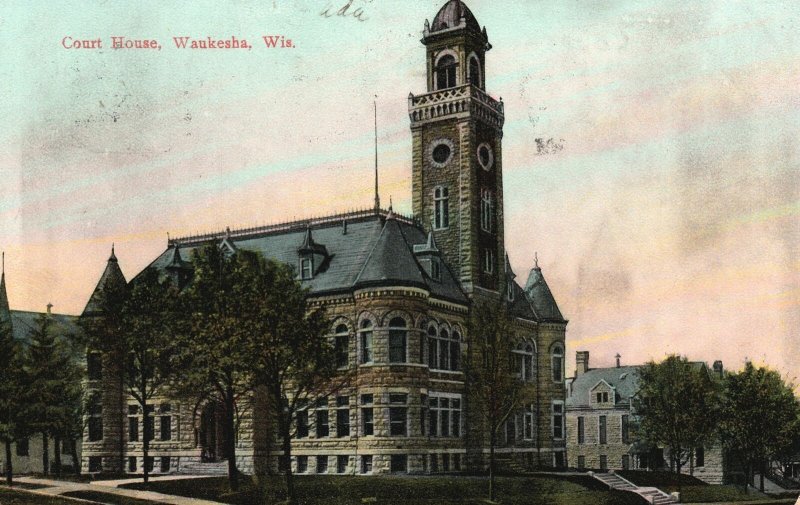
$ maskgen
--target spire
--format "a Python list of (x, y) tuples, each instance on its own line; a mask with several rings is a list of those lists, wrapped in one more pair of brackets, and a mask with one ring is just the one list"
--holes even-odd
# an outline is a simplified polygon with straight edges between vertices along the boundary
[(127, 282), (119, 266), (118, 261), (115, 255), (114, 245), (112, 243), (112, 251), (104, 271), (84, 309), (83, 315), (101, 315), (103, 312), (104, 299), (107, 292), (117, 290), (127, 285)]
[(5, 280), (4, 263), (4, 251), (2, 254), (2, 271), (0, 274), (0, 322), (6, 321), (10, 321), (11, 316), (10, 311), (9, 303), (7, 295)]
[(118, 261), (116, 256), (115, 255), (115, 245), (113, 242), (112, 245), (111, 254), (108, 261), (111, 262), (116, 262)]
[(375, 210), (380, 211), (379, 185), (378, 172), (378, 147), (377, 124), (377, 104), (374, 100), (374, 132), (375, 154), (375, 198), (374, 202)]

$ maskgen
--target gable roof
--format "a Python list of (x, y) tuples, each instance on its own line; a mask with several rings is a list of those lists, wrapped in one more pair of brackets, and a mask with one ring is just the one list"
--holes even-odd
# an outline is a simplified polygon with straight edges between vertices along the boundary
[(590, 407), (590, 393), (599, 383), (604, 382), (615, 390), (615, 405), (628, 404), (638, 390), (639, 366), (614, 367), (593, 369), (581, 374), (573, 380), (570, 394), (565, 402), (568, 407)]

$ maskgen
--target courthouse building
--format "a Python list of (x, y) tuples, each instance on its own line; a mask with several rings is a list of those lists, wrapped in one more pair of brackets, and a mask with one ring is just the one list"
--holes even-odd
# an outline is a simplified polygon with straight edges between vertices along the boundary
[[(428, 89), (408, 96), (412, 147), (411, 177), (413, 217), (402, 216), (375, 203), (373, 209), (308, 220), (173, 239), (150, 265), (182, 286), (192, 278), (192, 250), (211, 243), (231, 253), (246, 249), (295, 266), (301, 283), (310, 290), (311, 303), (326, 306), (342, 369), (358, 370), (354, 385), (301, 414), (293, 447), (293, 469), (299, 473), (432, 473), (484, 468), (488, 460), (488, 436), (480, 414), (481, 406), (470, 397), (464, 373), (472, 336), (465, 330), (470, 311), (477, 301), (506, 297), (514, 318), (513, 338), (520, 379), (532, 390), (531, 401), (510, 418), (499, 460), (516, 469), (566, 465), (565, 437), (564, 339), (566, 323), (537, 264), (522, 284), (511, 270), (505, 248), (502, 138), (505, 106), (487, 93), (487, 53), (491, 48), (487, 33), (463, 1), (449, 0), (430, 22), (425, 21), (422, 41)], [(131, 398), (121, 397), (103, 356), (89, 354), (89, 383), (103, 394), (92, 410), (84, 439), (83, 466), (86, 471), (140, 471), (145, 463), (162, 472), (207, 470), (225, 457), (219, 406), (209, 402), (194, 411), (196, 399), (163, 399), (144, 416)], [(261, 409), (255, 407), (241, 422), (236, 442), (238, 467), (247, 473), (276, 468), (279, 451), (268, 429), (269, 412)], [(101, 318), (98, 301), (109, 283), (126, 282), (113, 253), (84, 314)], [(150, 437), (152, 461), (142, 462), (142, 436)]]

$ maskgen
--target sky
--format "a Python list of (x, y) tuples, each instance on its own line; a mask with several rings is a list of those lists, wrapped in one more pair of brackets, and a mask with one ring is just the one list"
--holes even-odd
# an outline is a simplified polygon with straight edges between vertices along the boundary
[[(678, 354), (739, 369), (747, 359), (776, 368), (790, 381), (800, 376), (800, 240), (800, 29), (795, 1), (533, 0), (466, 0), (494, 47), (487, 55), (487, 92), (505, 102), (503, 153), (506, 245), (514, 271), (524, 280), (537, 252), (540, 266), (567, 320), (568, 370), (574, 368), (574, 351), (589, 350), (592, 366), (610, 366), (618, 352), (626, 365)], [(372, 204), (373, 100), (377, 100), (381, 198), (410, 214), (411, 143), (407, 94), (425, 92), (425, 53), (420, 41), (424, 20), (433, 18), (443, 0), (352, 0), (346, 16), (335, 15), (349, 0), (247, 0), (60, 2), (0, 0), (0, 248), (5, 251), (8, 292), (13, 309), (43, 311), (49, 301), (59, 313), (80, 314), (114, 245), (124, 274), (130, 279), (165, 249), (167, 237), (251, 226), (368, 207)], [(172, 37), (247, 39), (253, 50), (177, 50)], [(111, 50), (112, 36), (158, 40), (161, 50)], [(65, 49), (64, 38), (101, 41), (102, 49)], [(294, 47), (265, 49), (261, 36), (284, 36)]]

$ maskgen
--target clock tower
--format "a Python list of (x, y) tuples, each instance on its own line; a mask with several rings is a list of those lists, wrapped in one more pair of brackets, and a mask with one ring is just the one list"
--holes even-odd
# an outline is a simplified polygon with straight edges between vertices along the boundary
[(422, 43), (426, 46), (427, 93), (419, 95), (409, 94), (409, 110), (413, 143), (412, 194), (413, 212), (431, 229), (446, 261), (470, 296), (479, 288), (497, 292), (500, 288), (504, 264), (502, 173), (502, 154), (501, 145), (504, 116), (503, 103), (486, 94), (486, 54), (491, 48), (485, 28), (481, 27), (469, 8), (459, 0), (449, 0), (436, 15), (432, 23), (425, 22)]

